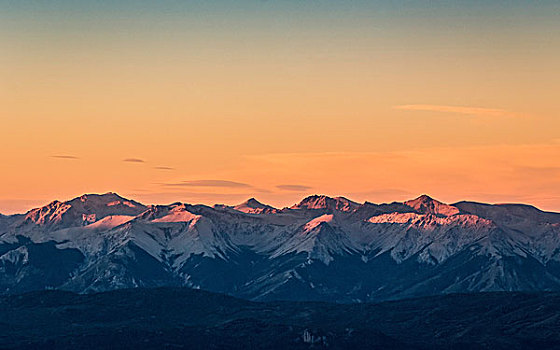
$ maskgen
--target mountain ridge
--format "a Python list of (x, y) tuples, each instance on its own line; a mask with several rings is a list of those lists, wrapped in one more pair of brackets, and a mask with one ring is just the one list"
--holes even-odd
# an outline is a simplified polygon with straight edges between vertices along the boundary
[[(415, 198), (401, 202), (379, 203), (374, 203), (367, 200), (363, 203), (356, 202), (342, 196), (333, 196), (314, 194), (304, 198), (299, 202), (290, 206), (285, 207), (284, 209), (298, 209), (307, 207), (310, 209), (326, 209), (324, 203), (322, 207), (314, 208), (309, 208), (311, 202), (329, 201), (332, 203), (349, 203), (352, 207), (369, 205), (378, 206), (387, 206), (397, 204), (412, 204), (416, 202), (432, 202), (435, 204), (450, 206), (461, 206), (469, 204), (491, 207), (518, 207), (525, 208), (546, 214), (554, 214), (560, 216), (560, 212), (549, 211), (543, 210), (533, 205), (525, 203), (488, 203), (465, 200), (449, 204), (440, 201), (426, 194), (423, 194)], [(117, 201), (129, 202), (139, 206), (147, 207), (151, 205), (169, 205), (181, 203), (185, 204), (188, 202), (176, 202), (168, 204), (144, 204), (121, 196), (115, 192), (100, 193), (87, 193), (65, 201), (58, 200), (54, 200), (42, 206), (33, 208), (23, 213), (3, 214), (0, 211), (0, 217), (7, 217), (21, 215), (25, 215), (38, 209), (44, 208), (56, 203), (76, 203), (88, 198), (112, 198)], [(238, 206), (251, 204), (260, 207), (264, 207), (281, 210), (270, 205), (262, 203), (254, 197), (250, 197), (245, 201), (237, 205), (227, 206), (220, 204), (214, 204), (215, 207), (223, 207), (234, 208)], [(202, 205), (210, 207), (213, 205), (197, 204), (192, 205)]]

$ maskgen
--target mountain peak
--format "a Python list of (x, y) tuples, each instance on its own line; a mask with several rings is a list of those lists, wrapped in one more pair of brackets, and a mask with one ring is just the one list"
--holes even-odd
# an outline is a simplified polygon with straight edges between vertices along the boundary
[(427, 195), (428, 194), (423, 194), (421, 195), (415, 199), (413, 200), (416, 201), (427, 202), (431, 202), (433, 201), (440, 202)]
[(112, 192), (101, 194), (85, 194), (66, 202), (65, 203), (80, 211), (94, 211), (103, 210), (108, 207), (112, 207), (116, 210), (109, 210), (112, 211), (118, 211), (117, 207), (124, 209), (128, 208), (135, 212), (140, 212), (144, 211), (146, 207), (140, 203), (125, 198)]
[(133, 201), (125, 198), (113, 192), (106, 192), (108, 193), (98, 194), (84, 194), (69, 201), (67, 203), (80, 201), (81, 202), (93, 201), (100, 202), (105, 202), (118, 200), (125, 201), (133, 202)]
[(266, 207), (266, 205), (260, 202), (253, 197), (251, 197), (251, 198), (244, 202), (244, 204), (253, 208), (261, 208)]
[(301, 209), (316, 210), (318, 209), (325, 210), (325, 209), (333, 211), (346, 211), (346, 212), (355, 210), (361, 205), (344, 197), (329, 197), (325, 195), (312, 195), (305, 198), (299, 203), (291, 207), (291, 209)]
[(269, 205), (264, 204), (260, 202), (256, 199), (252, 197), (246, 201), (233, 207), (233, 209), (246, 213), (254, 214), (269, 213), (276, 212), (276, 208)]
[(140, 203), (122, 197), (114, 193), (111, 192), (103, 194), (85, 194), (68, 201), (63, 202), (56, 200), (43, 207), (32, 209), (27, 213), (25, 218), (27, 223), (33, 223), (42, 226), (56, 227), (58, 228), (85, 225), (90, 224), (110, 215), (124, 215), (135, 216), (144, 211), (146, 207)]
[(404, 202), (404, 204), (414, 209), (419, 212), (439, 215), (448, 216), (454, 215), (459, 213), (459, 209), (455, 207), (441, 202), (436, 200), (425, 194), (424, 194), (415, 199)]

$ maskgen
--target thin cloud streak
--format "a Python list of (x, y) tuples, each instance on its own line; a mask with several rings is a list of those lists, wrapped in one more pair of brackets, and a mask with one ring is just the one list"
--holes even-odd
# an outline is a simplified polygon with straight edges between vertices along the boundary
[(171, 171), (176, 169), (172, 167), (162, 166), (155, 166), (154, 169), (158, 170), (162, 170)]
[(80, 159), (79, 157), (71, 155), (53, 155), (52, 158), (61, 159), (72, 160), (76, 160)]
[(507, 111), (502, 109), (486, 108), (476, 107), (458, 106), (440, 105), (418, 104), (413, 104), (409, 105), (402, 105), (394, 106), (394, 109), (410, 111), (423, 111), (436, 112), (458, 114), (476, 116), (500, 117), (509, 116), (513, 116), (513, 114)]
[(122, 162), (138, 163), (145, 163), (145, 161), (141, 159), (137, 158), (127, 158), (122, 160), (124, 161)]

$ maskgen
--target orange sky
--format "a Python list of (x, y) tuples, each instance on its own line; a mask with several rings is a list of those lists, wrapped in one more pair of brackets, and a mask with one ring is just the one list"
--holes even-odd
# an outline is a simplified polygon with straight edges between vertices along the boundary
[(381, 11), (357, 1), (354, 10), (338, 8), (333, 3), (300, 5), (243, 2), (243, 11), (227, 11), (216, 4), (176, 15), (182, 8), (163, 9), (102, 6), (92, 9), (55, 1), (60, 7), (31, 9), (15, 5), (0, 12), (0, 162), (0, 213), (20, 212), (54, 199), (67, 199), (84, 193), (113, 191), (146, 202), (236, 203), (252, 196), (277, 206), (288, 206), (310, 193), (344, 195), (354, 200), (378, 202), (409, 199), (425, 192), (443, 201), (527, 202), (544, 209), (560, 211), (560, 117), (558, 113), (558, 93), (560, 86), (560, 31), (558, 6), (547, 2), (533, 8), (471, 8), (397, 9), (388, 7)]

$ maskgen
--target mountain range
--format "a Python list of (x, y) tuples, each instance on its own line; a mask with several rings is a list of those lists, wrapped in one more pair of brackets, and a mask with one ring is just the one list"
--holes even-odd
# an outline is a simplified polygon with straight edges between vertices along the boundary
[(236, 206), (216, 205), (212, 206), (177, 203), (166, 205), (145, 205), (113, 193), (84, 195), (66, 202), (56, 201), (23, 214), (0, 216), (0, 294), (15, 294), (37, 290), (56, 289), (82, 293), (88, 293), (140, 287), (182, 286), (222, 293), (255, 301), (283, 300), (306, 301), (369, 302), (454, 293), (471, 293), (497, 291), (560, 291), (560, 213), (544, 212), (528, 205), (510, 204), (493, 205), (473, 202), (443, 203), (424, 195), (409, 201), (385, 204), (357, 203), (345, 198), (313, 195), (290, 207), (278, 208), (263, 204), (253, 198)]

